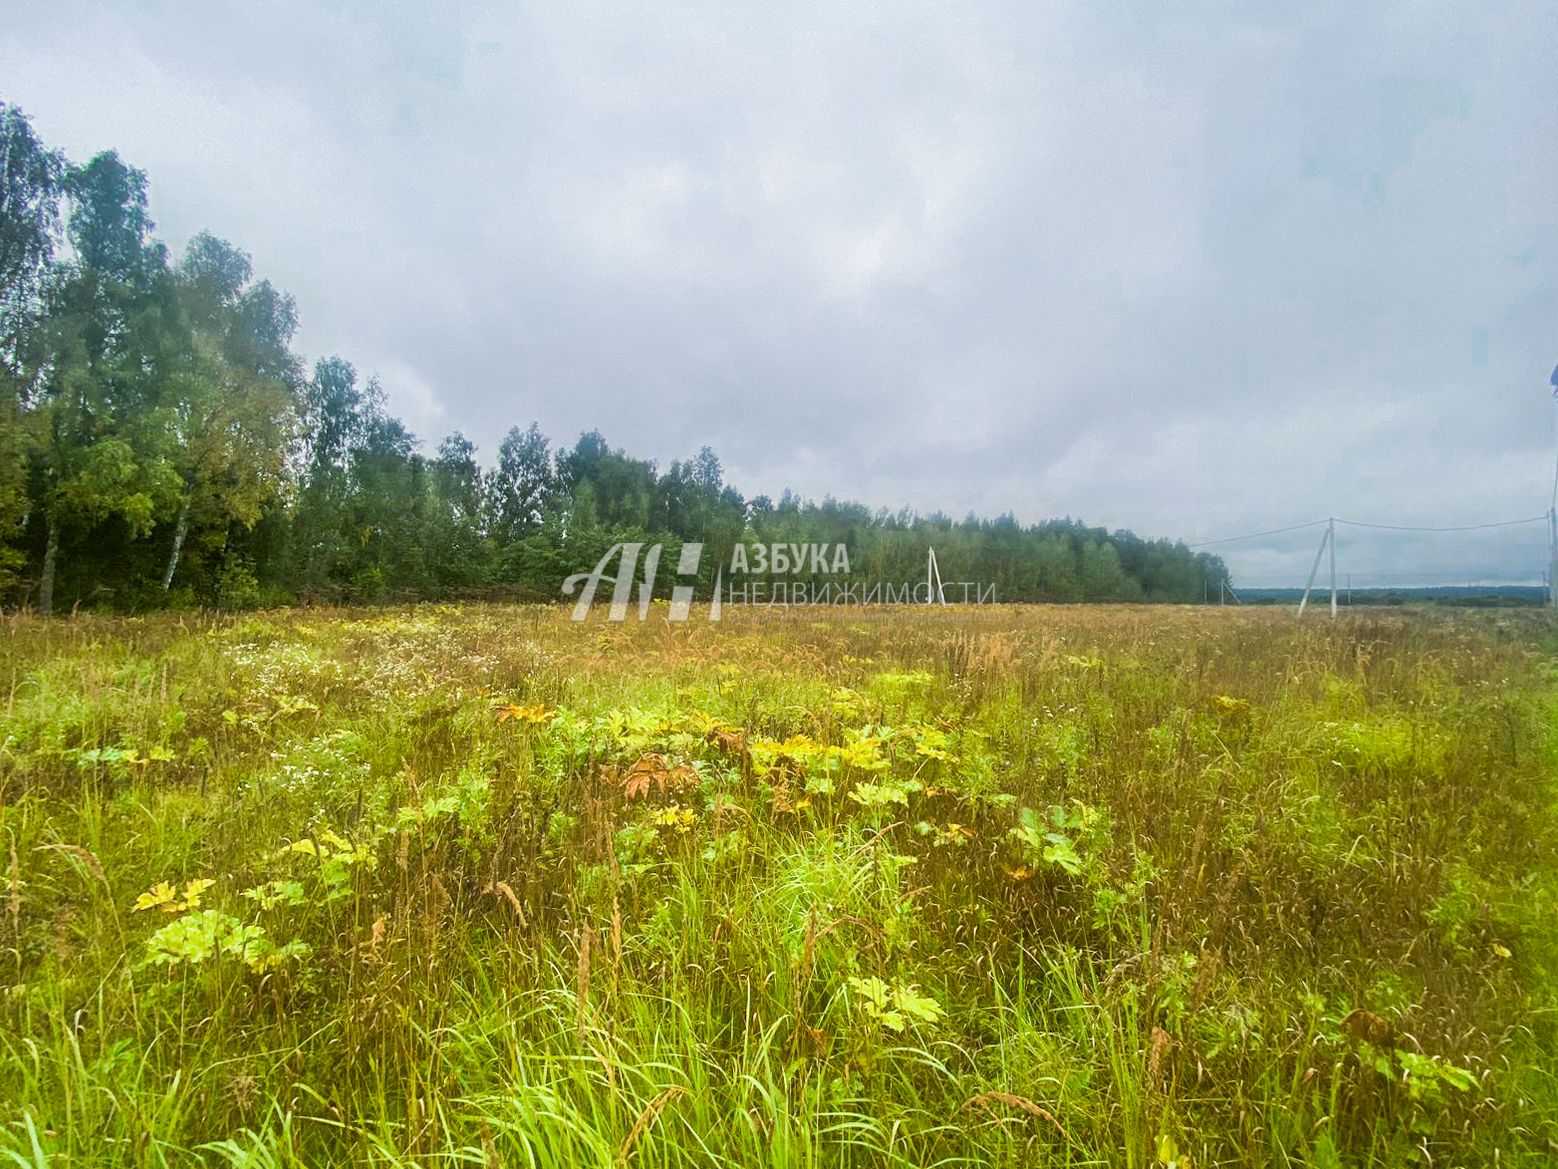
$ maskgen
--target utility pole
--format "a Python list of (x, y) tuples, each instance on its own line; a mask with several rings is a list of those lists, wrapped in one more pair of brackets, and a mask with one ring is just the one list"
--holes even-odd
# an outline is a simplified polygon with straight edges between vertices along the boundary
[(1322, 557), (1330, 543), (1333, 535), (1334, 521), (1329, 523), (1317, 551), (1298, 609), (1298, 615), (1301, 617), (1305, 611), (1317, 576)]
[(1338, 602), (1336, 568), (1335, 520), (1332, 516), (1328, 521), (1328, 535), (1330, 579), (1330, 607), (1333, 620), (1338, 616)]
[(1548, 577), (1549, 593), (1549, 607), (1558, 608), (1558, 507), (1552, 507), (1548, 512), (1549, 526), (1550, 553)]
[[(1558, 609), (1558, 455), (1555, 455), (1555, 470), (1551, 503), (1548, 515), (1549, 523), (1549, 569), (1548, 574), (1549, 606)], [(1550, 379), (1550, 383), (1554, 405), (1558, 409), (1558, 367), (1555, 367)], [(1554, 434), (1558, 434), (1557, 427)]]
[(935, 604), (946, 605), (943, 584), (936, 555), (932, 546), (928, 551), (927, 566), (927, 604)]

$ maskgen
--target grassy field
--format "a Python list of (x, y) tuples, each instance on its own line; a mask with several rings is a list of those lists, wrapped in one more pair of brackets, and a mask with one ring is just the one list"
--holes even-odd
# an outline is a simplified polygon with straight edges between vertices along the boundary
[(0, 1162), (24, 1165), (1241, 1165), (1553, 1165), (1558, 1150), (1558, 639), (1546, 613), (1346, 615), (1116, 607), (728, 614), (725, 623), (572, 624), (558, 608), (429, 606), (397, 611), (306, 611), (233, 617), (9, 619), (0, 631)]

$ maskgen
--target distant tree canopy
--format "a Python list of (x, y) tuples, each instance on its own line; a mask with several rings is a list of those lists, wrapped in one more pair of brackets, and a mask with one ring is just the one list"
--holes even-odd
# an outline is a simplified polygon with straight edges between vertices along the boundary
[(1216, 600), (1228, 573), (1221, 560), (1164, 540), (1150, 541), (1065, 520), (1022, 527), (1009, 515), (992, 520), (870, 510), (857, 503), (742, 497), (709, 447), (664, 469), (611, 446), (597, 430), (556, 448), (536, 425), (509, 430), (490, 469), (479, 465), (472, 442), (456, 432), (429, 454), (387, 407), (380, 385), (337, 356), (308, 365), (291, 349), (299, 318), (293, 300), (253, 273), (247, 254), (210, 234), (197, 235), (175, 262), (153, 233), (145, 175), (109, 150), (78, 166), (41, 144), (20, 110), (0, 102), (0, 603), (51, 610), (83, 604), (129, 609), (198, 604), (234, 607), (312, 599), (352, 601), (468, 595), (494, 590), (554, 599), (565, 576), (592, 568), (617, 541), (665, 544), (669, 566), (685, 541), (705, 544), (700, 573), (707, 587), (735, 544), (844, 544), (856, 580), (922, 581), (928, 548), (935, 547), (946, 581), (978, 581), (1002, 600)]

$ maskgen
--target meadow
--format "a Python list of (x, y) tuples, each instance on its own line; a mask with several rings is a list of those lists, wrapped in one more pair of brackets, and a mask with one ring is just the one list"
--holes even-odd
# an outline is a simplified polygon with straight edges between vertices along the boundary
[(27, 1166), (877, 1166), (1552, 1165), (1558, 1153), (1558, 638), (1548, 613), (1393, 612), (1296, 619), (1290, 611), (1107, 606), (759, 612), (727, 608), (724, 622), (573, 623), (554, 606), (466, 606), (0, 621), (0, 1163)]

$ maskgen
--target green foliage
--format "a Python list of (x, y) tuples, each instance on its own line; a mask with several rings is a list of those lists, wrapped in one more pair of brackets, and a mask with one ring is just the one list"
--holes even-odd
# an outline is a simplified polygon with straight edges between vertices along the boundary
[(1018, 825), (1010, 830), (1010, 836), (1019, 845), (1020, 859), (1032, 867), (1053, 866), (1074, 877), (1083, 873), (1107, 836), (1107, 824), (1098, 809), (1078, 802), (1069, 808), (1052, 804), (1043, 819), (1029, 807), (1020, 809)]
[(259, 926), (242, 922), (213, 908), (183, 915), (157, 930), (146, 942), (150, 963), (155, 966), (201, 965), (223, 956), (236, 960), (255, 972), (265, 972), (307, 957), (310, 950), (306, 943), (296, 940), (277, 947)]
[[(274, 612), (263, 616), (18, 622), (6, 647), (16, 692), (0, 719), (0, 1150), (87, 1165), (116, 1163), (136, 1143), (293, 1165), (450, 1159), (666, 1163), (1114, 1163), (1544, 1164), (1558, 1127), (1545, 1030), (1558, 964), (1547, 923), (1558, 901), (1552, 685), (1536, 617), (1510, 626), (1420, 618), (1300, 630), (1278, 614), (1163, 611), (1128, 625), (1096, 613), (993, 612), (952, 631), (936, 613), (811, 622), (732, 615), (713, 654), (696, 630), (576, 625), (551, 609), (428, 606), (389, 613)], [(974, 635), (995, 646), (989, 666), (948, 652)], [(336, 1111), (310, 1114), (294, 1104), (303, 1082)], [(1042, 656), (1058, 635), (1074, 652)]]
[[(338, 356), (315, 361), (310, 377), (292, 346), (299, 322), (295, 302), (254, 273), (247, 253), (205, 232), (194, 237), (175, 265), (154, 233), (145, 175), (110, 150), (74, 167), (42, 145), (16, 107), (0, 105), (5, 217), (0, 223), (0, 603), (141, 610), (196, 603), (228, 610), (305, 600), (381, 603), (499, 589), (543, 600), (625, 540), (664, 545), (658, 595), (668, 597), (681, 547), (702, 544), (696, 584), (706, 598), (736, 546), (847, 546), (854, 570), (850, 581), (795, 566), (788, 583), (902, 587), (919, 580), (933, 544), (948, 575), (979, 582), (979, 594), (952, 585), (949, 599), (1050, 600), (1197, 601), (1219, 593), (1227, 570), (1220, 560), (1176, 544), (1059, 520), (1020, 528), (1010, 516), (986, 520), (881, 512), (838, 500), (743, 498), (709, 447), (664, 468), (614, 447), (596, 430), (557, 450), (537, 426), (510, 429), (485, 470), (470, 439), (450, 434), (429, 454), (387, 407), (384, 389)], [(917, 697), (924, 670), (871, 678), (868, 691), (892, 707)]]
[(934, 999), (920, 993), (917, 987), (900, 983), (891, 986), (882, 979), (874, 977), (863, 978), (850, 977), (849, 985), (856, 999), (858, 1010), (868, 1019), (891, 1032), (901, 1033), (913, 1026), (934, 1025), (946, 1014)]

